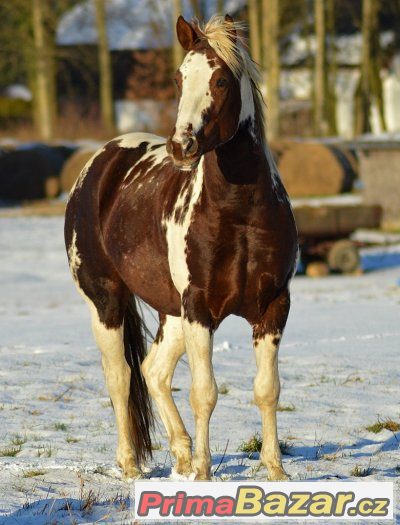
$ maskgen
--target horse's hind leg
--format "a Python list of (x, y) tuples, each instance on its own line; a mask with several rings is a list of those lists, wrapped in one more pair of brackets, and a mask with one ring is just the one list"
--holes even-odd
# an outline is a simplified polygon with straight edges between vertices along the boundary
[(278, 438), (276, 413), (280, 390), (280, 384), (278, 368), (278, 351), (281, 338), (286, 322), (290, 306), (289, 292), (287, 290), (270, 304), (262, 321), (258, 324), (253, 326), (253, 339), (257, 368), (257, 372), (254, 382), (254, 399), (261, 412), (262, 422), (262, 433), (263, 441), (261, 453), (261, 461), (268, 469), (269, 479), (274, 480), (288, 479), (282, 466), (281, 455)]
[(151, 395), (158, 407), (160, 415), (166, 429), (170, 444), (170, 449), (176, 459), (175, 472), (179, 475), (188, 476), (192, 473), (191, 452), (191, 439), (187, 432), (172, 396), (171, 389), (172, 378), (177, 364), (185, 349), (181, 319), (180, 317), (165, 316), (160, 319), (160, 329), (148, 355), (142, 365), (142, 371)]
[(117, 457), (117, 461), (123, 472), (124, 478), (135, 478), (140, 476), (140, 470), (137, 465), (132, 440), (132, 431), (129, 410), (129, 403), (131, 370), (125, 358), (125, 353), (123, 337), (123, 319), (119, 320), (119, 326), (108, 328), (100, 319), (96, 308), (93, 304), (91, 307), (93, 333), (97, 344), (101, 352), (103, 368), (108, 391), (113, 405), (118, 433)]

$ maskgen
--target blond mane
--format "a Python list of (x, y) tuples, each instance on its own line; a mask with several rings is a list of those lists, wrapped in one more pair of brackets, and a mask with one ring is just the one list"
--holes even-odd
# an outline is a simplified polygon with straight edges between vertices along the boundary
[[(248, 51), (248, 46), (244, 34), (247, 30), (246, 24), (242, 22), (230, 21), (219, 15), (214, 15), (205, 25), (201, 25), (195, 22), (197, 29), (217, 55), (230, 69), (236, 78), (240, 79), (242, 75), (246, 75), (250, 82), (252, 89), (255, 111), (255, 118), (259, 128), (260, 138), (264, 143), (265, 139), (264, 103), (259, 86), (262, 77), (258, 66), (252, 59)], [(236, 32), (236, 39), (234, 35)]]

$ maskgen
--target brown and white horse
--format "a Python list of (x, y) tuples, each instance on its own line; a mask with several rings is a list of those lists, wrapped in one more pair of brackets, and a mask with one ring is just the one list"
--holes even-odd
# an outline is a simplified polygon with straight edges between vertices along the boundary
[[(260, 457), (272, 480), (285, 479), (277, 434), (276, 411), (280, 388), (278, 369), (278, 349), (290, 307), (289, 284), (295, 270), (297, 251), (297, 233), (289, 201), (266, 142), (257, 67), (251, 60), (232, 18), (213, 17), (203, 28), (194, 22), (188, 24), (181, 16), (177, 22), (177, 36), (187, 54), (175, 77), (179, 95), (178, 116), (169, 140), (145, 133), (133, 133), (111, 140), (94, 156), (82, 171), (70, 196), (66, 212), (65, 237), (71, 271), (78, 288), (90, 306), (94, 336), (101, 352), (106, 381), (114, 409), (118, 433), (117, 460), (126, 478), (139, 477), (144, 462), (151, 453), (150, 430), (152, 419), (148, 390), (156, 403), (167, 432), (177, 475), (200, 479), (210, 479), (209, 421), (217, 400), (217, 389), (212, 366), (212, 335), (223, 319), (232, 314), (245, 318), (252, 325), (257, 372), (254, 383), (255, 402), (261, 411), (263, 444)], [(192, 376), (190, 399), (195, 421), (195, 449), (192, 457), (191, 441), (171, 395), (171, 382), (176, 364), (186, 350)], [(136, 308), (135, 295), (159, 312), (159, 330), (147, 357), (140, 316)]]

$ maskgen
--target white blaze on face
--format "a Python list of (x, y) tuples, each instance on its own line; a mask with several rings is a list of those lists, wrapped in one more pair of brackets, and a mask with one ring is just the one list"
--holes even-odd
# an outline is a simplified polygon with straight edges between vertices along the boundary
[(193, 132), (195, 133), (201, 129), (203, 122), (202, 123), (203, 112), (211, 106), (212, 100), (210, 85), (210, 81), (213, 73), (220, 66), (212, 66), (205, 54), (201, 53), (196, 53), (192, 51), (185, 58), (179, 70), (182, 76), (182, 91), (178, 109), (178, 114), (176, 124), (176, 131), (173, 140), (181, 142), (182, 136), (188, 129), (190, 125)]

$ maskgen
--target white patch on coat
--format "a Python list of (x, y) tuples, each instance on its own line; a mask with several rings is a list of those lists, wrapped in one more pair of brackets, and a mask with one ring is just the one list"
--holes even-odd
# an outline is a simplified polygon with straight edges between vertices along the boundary
[(213, 73), (219, 66), (212, 66), (207, 56), (203, 53), (189, 53), (185, 58), (180, 68), (180, 72), (182, 76), (182, 91), (179, 103), (178, 112), (176, 123), (176, 131), (173, 140), (181, 143), (183, 134), (188, 130), (190, 124), (194, 133), (198, 132), (201, 128), (203, 124), (203, 113), (210, 107), (212, 100), (210, 85), (210, 81)]
[(81, 259), (77, 249), (76, 242), (77, 235), (75, 230), (74, 228), (70, 246), (68, 248), (68, 256), (70, 268), (75, 281), (77, 280), (77, 272), (81, 264)]
[[(166, 150), (165, 139), (163, 143), (157, 142), (156, 143), (150, 142), (146, 149), (146, 151), (128, 171), (125, 176), (121, 185), (120, 189), (123, 190), (130, 186), (134, 181), (139, 174), (144, 175), (150, 171), (150, 170), (168, 160), (169, 156)], [(131, 178), (130, 176), (140, 162), (148, 160), (149, 164), (145, 172), (139, 169), (137, 173)], [(163, 144), (157, 148), (153, 150), (150, 148), (155, 145)], [(126, 184), (125, 181), (129, 178), (130, 180)]]
[[(180, 192), (171, 215), (163, 220), (163, 225), (166, 229), (166, 237), (168, 249), (168, 256), (170, 271), (173, 283), (180, 294), (189, 286), (190, 276), (187, 261), (187, 235), (192, 220), (193, 210), (201, 195), (203, 185), (204, 171), (204, 157), (202, 157), (196, 170), (193, 174), (193, 184)], [(192, 191), (187, 211), (181, 222), (175, 222), (175, 211), (181, 208), (184, 204), (186, 196), (188, 191)]]
[(112, 141), (117, 141), (119, 146), (123, 148), (130, 148), (130, 149), (138, 147), (142, 142), (147, 142), (152, 145), (161, 144), (165, 144), (165, 138), (149, 133), (137, 132), (121, 135)]

